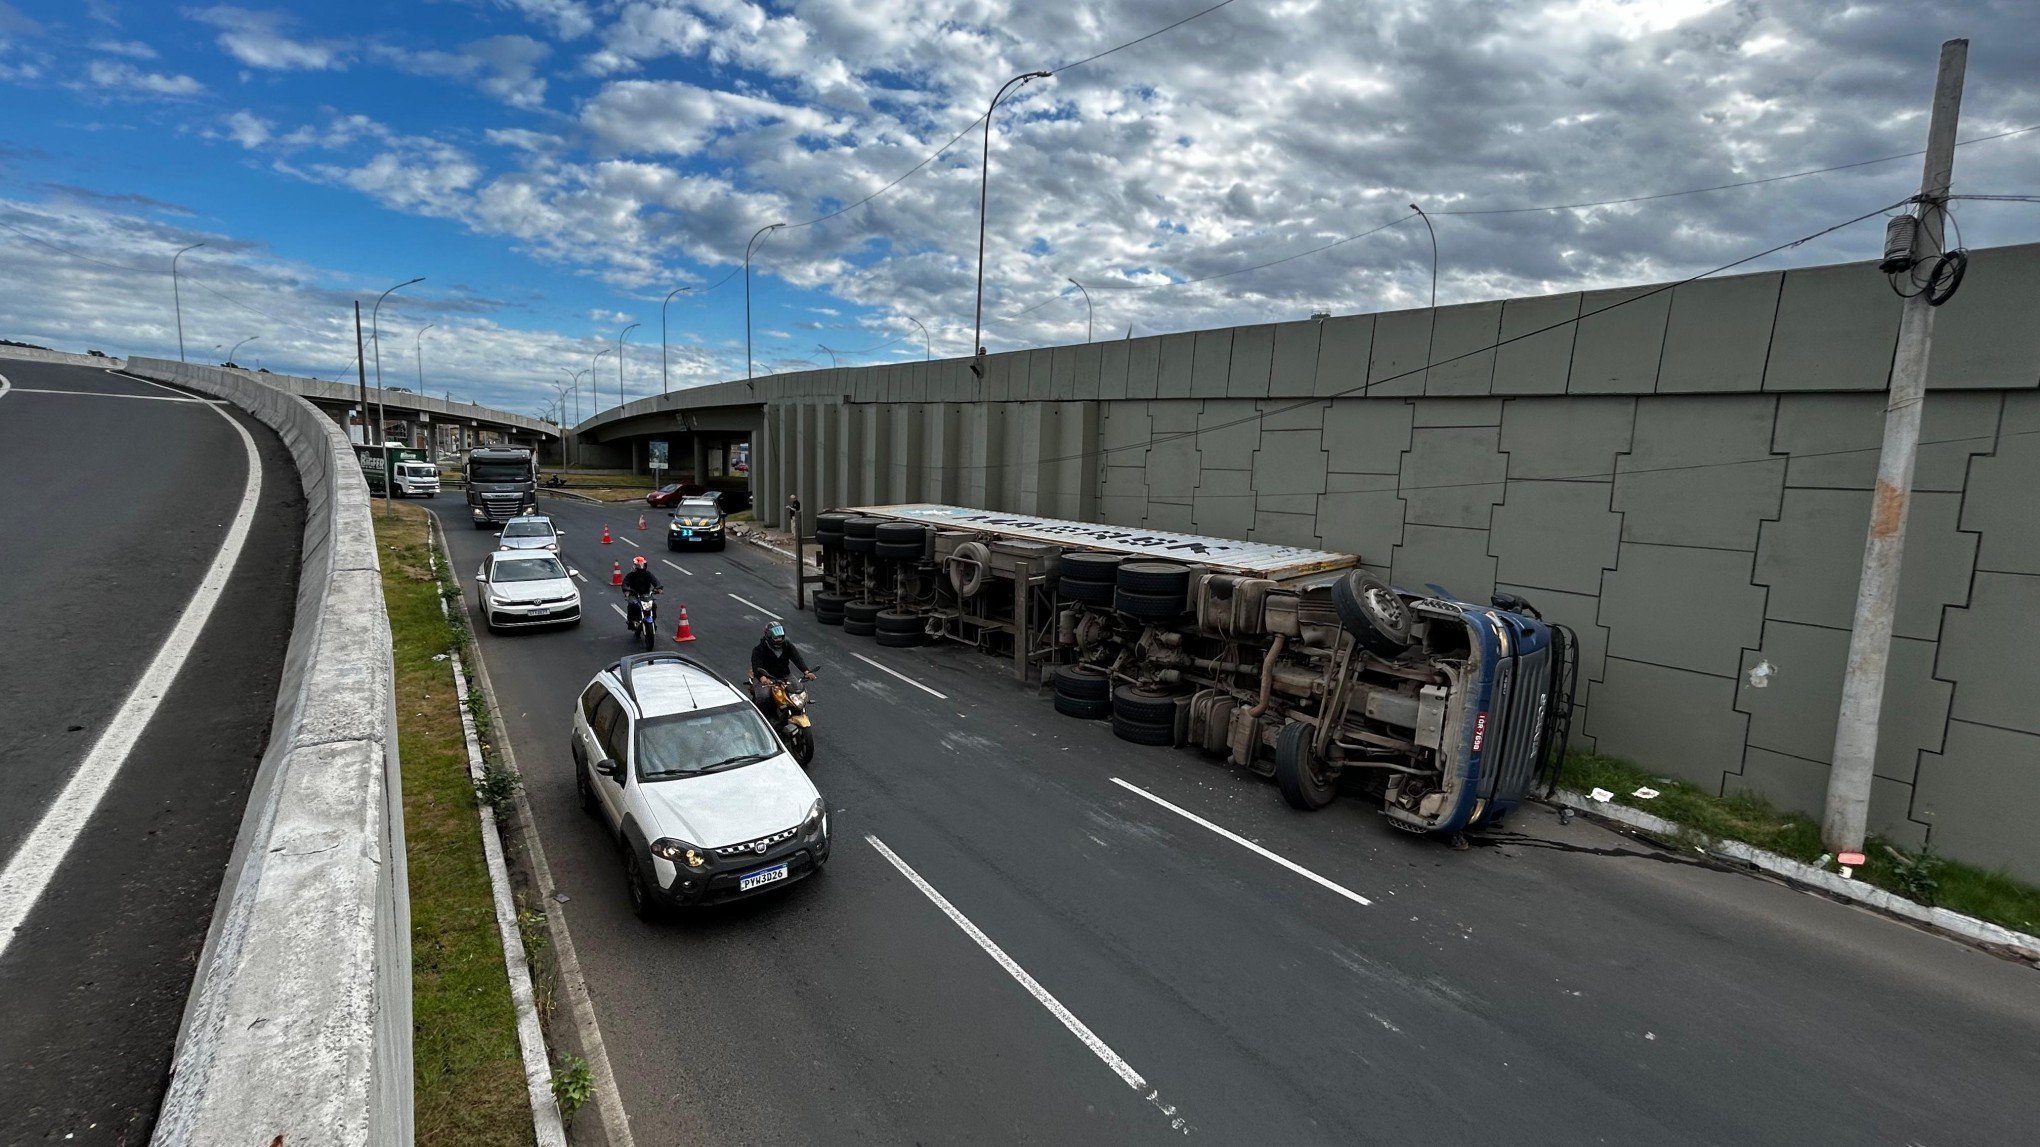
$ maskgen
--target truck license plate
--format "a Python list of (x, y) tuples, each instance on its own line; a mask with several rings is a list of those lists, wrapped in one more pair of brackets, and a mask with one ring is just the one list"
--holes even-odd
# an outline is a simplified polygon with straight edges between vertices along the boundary
[(786, 879), (789, 874), (788, 864), (782, 862), (778, 865), (749, 874), (740, 879), (740, 891), (749, 891), (755, 888)]

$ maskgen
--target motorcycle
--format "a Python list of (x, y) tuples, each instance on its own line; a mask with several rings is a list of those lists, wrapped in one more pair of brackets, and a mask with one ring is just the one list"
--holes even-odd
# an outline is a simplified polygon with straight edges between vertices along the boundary
[(644, 649), (648, 651), (655, 648), (657, 637), (657, 617), (655, 595), (658, 591), (631, 598), (632, 604), (629, 626), (634, 638), (641, 639)]
[(815, 671), (811, 670), (801, 678), (770, 681), (771, 696), (776, 709), (773, 719), (775, 727), (797, 762), (805, 768), (812, 762), (815, 749), (810, 718), (807, 712), (809, 697), (805, 678), (815, 676)]

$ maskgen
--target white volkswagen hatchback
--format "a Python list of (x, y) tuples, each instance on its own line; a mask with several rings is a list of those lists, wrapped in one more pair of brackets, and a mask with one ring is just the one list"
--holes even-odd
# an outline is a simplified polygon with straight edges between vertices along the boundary
[(574, 625), (581, 620), (581, 598), (571, 570), (549, 550), (501, 550), (485, 558), (476, 575), (478, 606), (488, 629), (561, 624)]
[(800, 879), (821, 869), (830, 854), (830, 831), (826, 806), (817, 789), (744, 692), (693, 658), (668, 651), (629, 655), (603, 671), (586, 687), (574, 711), (572, 746), (576, 784), (583, 808), (603, 821), (619, 843), (631, 906), (640, 918), (651, 919), (668, 907), (719, 903)]

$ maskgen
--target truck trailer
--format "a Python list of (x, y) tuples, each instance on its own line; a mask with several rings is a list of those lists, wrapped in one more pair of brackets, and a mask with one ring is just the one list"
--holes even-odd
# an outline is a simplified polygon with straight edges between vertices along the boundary
[(1344, 793), (1378, 803), (1394, 828), (1451, 837), (1496, 825), (1532, 791), (1555, 783), (1569, 731), (1577, 676), (1577, 638), (1513, 594), (1470, 603), (1440, 586), (1392, 587), (1351, 554), (931, 504), (841, 508), (816, 517), (822, 587), (813, 600), (819, 620), (894, 646), (952, 640), (1013, 661), (1018, 678), (1052, 682), (1057, 711), (1074, 718), (1110, 720), (1115, 734), (1134, 743), (1191, 747), (1272, 779), (1292, 807), (1319, 810)]

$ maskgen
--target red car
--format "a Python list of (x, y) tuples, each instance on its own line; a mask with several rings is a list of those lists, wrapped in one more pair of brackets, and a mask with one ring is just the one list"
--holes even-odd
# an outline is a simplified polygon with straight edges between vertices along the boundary
[(708, 488), (702, 485), (693, 483), (672, 483), (661, 487), (647, 495), (646, 501), (651, 506), (657, 508), (669, 508), (675, 506), (684, 498), (696, 496), (706, 492)]

